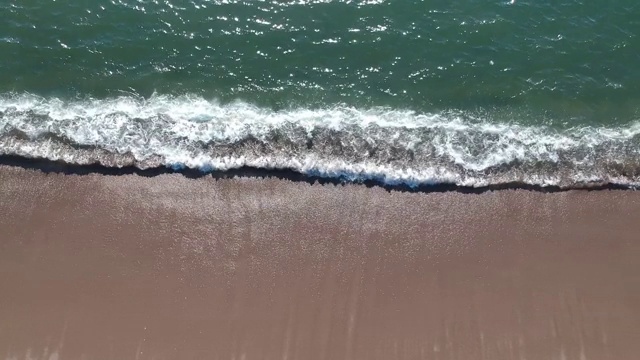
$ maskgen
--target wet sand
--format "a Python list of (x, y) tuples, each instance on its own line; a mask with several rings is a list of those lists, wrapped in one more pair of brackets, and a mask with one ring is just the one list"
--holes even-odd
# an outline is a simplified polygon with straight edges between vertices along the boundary
[(640, 351), (640, 191), (578, 191), (554, 193), (508, 190), (478, 194), (393, 192), (357, 185), (318, 185), (274, 179), (190, 179), (177, 174), (152, 177), (44, 174), (39, 171), (0, 166), (0, 359), (438, 359), (638, 359)]

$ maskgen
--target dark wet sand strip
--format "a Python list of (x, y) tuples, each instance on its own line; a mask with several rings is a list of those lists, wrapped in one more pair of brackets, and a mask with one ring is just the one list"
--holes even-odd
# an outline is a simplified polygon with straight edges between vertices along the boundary
[(367, 359), (615, 359), (637, 359), (640, 353), (640, 191), (579, 191), (552, 193), (510, 190), (479, 194), (387, 192), (383, 189), (360, 186), (312, 185), (274, 179), (189, 179), (179, 174), (155, 176), (58, 175), (0, 166), (0, 359)]

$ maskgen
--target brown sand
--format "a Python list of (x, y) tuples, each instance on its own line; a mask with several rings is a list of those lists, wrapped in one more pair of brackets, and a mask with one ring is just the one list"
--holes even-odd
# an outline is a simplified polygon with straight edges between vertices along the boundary
[(0, 359), (401, 359), (640, 359), (640, 191), (582, 191), (548, 194), (526, 191), (500, 191), (481, 194), (439, 193), (425, 194), (393, 192), (361, 186), (312, 185), (273, 179), (195, 180), (178, 175), (155, 176), (51, 175), (3, 166), (0, 172)]

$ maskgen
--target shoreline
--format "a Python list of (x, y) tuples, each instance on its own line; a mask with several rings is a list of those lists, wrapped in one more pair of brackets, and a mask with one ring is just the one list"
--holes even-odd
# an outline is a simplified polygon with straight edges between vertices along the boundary
[(475, 187), (463, 186), (449, 183), (427, 184), (412, 186), (405, 184), (389, 184), (379, 180), (352, 180), (334, 177), (327, 177), (304, 174), (290, 169), (272, 169), (248, 167), (244, 167), (222, 171), (204, 171), (188, 168), (177, 169), (165, 166), (143, 169), (134, 166), (116, 167), (109, 167), (98, 164), (82, 165), (37, 158), (29, 158), (13, 155), (0, 155), (0, 166), (21, 168), (27, 170), (38, 170), (46, 174), (85, 175), (93, 174), (114, 176), (135, 175), (146, 177), (153, 177), (163, 175), (179, 174), (189, 179), (208, 178), (218, 179), (249, 178), (274, 178), (296, 182), (325, 185), (327, 184), (338, 185), (354, 184), (369, 187), (377, 187), (390, 191), (421, 193), (455, 192), (473, 194), (504, 190), (524, 190), (547, 193), (574, 191), (626, 190), (633, 191), (638, 190), (635, 186), (610, 183), (604, 183), (578, 184), (568, 187), (553, 185), (546, 186), (512, 182), (492, 185)]
[(247, 359), (507, 359), (635, 359), (640, 348), (634, 335), (640, 327), (640, 229), (640, 193), (621, 190), (545, 192), (509, 190), (467, 194), (456, 192), (411, 193), (355, 184), (312, 184), (272, 178), (188, 178), (180, 174), (106, 176), (95, 173), (80, 176), (0, 165), (0, 228), (0, 359), (173, 359), (196, 358)]

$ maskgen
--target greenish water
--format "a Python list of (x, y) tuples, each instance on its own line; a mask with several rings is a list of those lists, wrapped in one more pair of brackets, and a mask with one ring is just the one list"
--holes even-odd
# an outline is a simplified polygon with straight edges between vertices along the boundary
[(633, 0), (623, 0), (610, 3), (569, 0), (521, 0), (512, 5), (504, 1), (192, 1), (89, 1), (71, 2), (42, 0), (38, 1), (3, 1), (1, 6), (0, 41), (1, 64), (0, 91), (32, 92), (37, 94), (111, 96), (125, 89), (144, 95), (193, 93), (225, 100), (241, 99), (274, 107), (343, 103), (361, 106), (386, 105), (430, 112), (435, 109), (522, 108), (534, 113), (546, 111), (561, 118), (580, 117), (602, 123), (636, 120), (640, 106), (640, 2)]
[[(138, 166), (156, 155), (164, 158), (152, 164), (202, 164), (180, 158), (169, 161), (167, 153), (143, 152), (130, 143), (109, 144), (103, 130), (121, 126), (111, 136), (123, 136), (123, 126), (134, 134), (132, 119), (147, 119), (146, 125), (139, 125), (145, 141), (172, 142), (178, 131), (161, 136), (149, 118), (169, 117), (163, 127), (194, 126), (180, 135), (196, 142), (200, 152), (180, 155), (193, 160), (194, 155), (221, 158), (215, 147), (247, 136), (274, 145), (275, 127), (270, 125), (270, 137), (256, 130), (272, 121), (306, 129), (334, 127), (339, 135), (326, 135), (323, 141), (340, 138), (341, 147), (310, 153), (327, 161), (344, 155), (349, 162), (379, 166), (372, 174), (360, 168), (347, 171), (350, 177), (388, 177), (381, 167), (390, 166), (399, 171), (430, 171), (437, 175), (403, 177), (417, 182), (442, 180), (463, 183), (468, 179), (499, 174), (492, 182), (510, 181), (545, 182), (495, 170), (506, 166), (524, 173), (548, 174), (552, 183), (571, 183), (578, 163), (592, 166), (580, 169), (597, 181), (635, 181), (638, 150), (635, 124), (640, 118), (640, 3), (636, 0), (603, 1), (555, 0), (480, 1), (356, 0), (243, 1), (225, 0), (86, 1), (0, 0), (0, 114), (5, 133), (22, 133), (5, 141), (5, 153), (50, 157), (45, 148), (31, 154), (19, 141), (56, 138), (130, 155)], [(296, 158), (301, 150), (278, 143), (259, 156)], [(284, 161), (273, 166), (321, 172), (319, 166), (294, 166)], [(435, 134), (428, 127), (446, 128), (445, 124), (458, 124), (454, 132)], [(342, 138), (350, 126), (362, 128), (356, 140)], [(376, 143), (393, 136), (406, 138), (402, 145)], [(420, 134), (396, 132), (406, 124), (422, 129)], [(380, 134), (361, 124), (375, 123), (391, 133)], [(381, 152), (392, 153), (401, 148), (399, 155), (377, 157)], [(126, 114), (127, 120), (113, 120), (114, 114)], [(204, 167), (225, 168), (217, 161)], [(342, 167), (329, 175), (345, 175)], [(236, 157), (244, 156), (241, 150), (233, 150)], [(442, 176), (444, 169), (455, 175)]]

